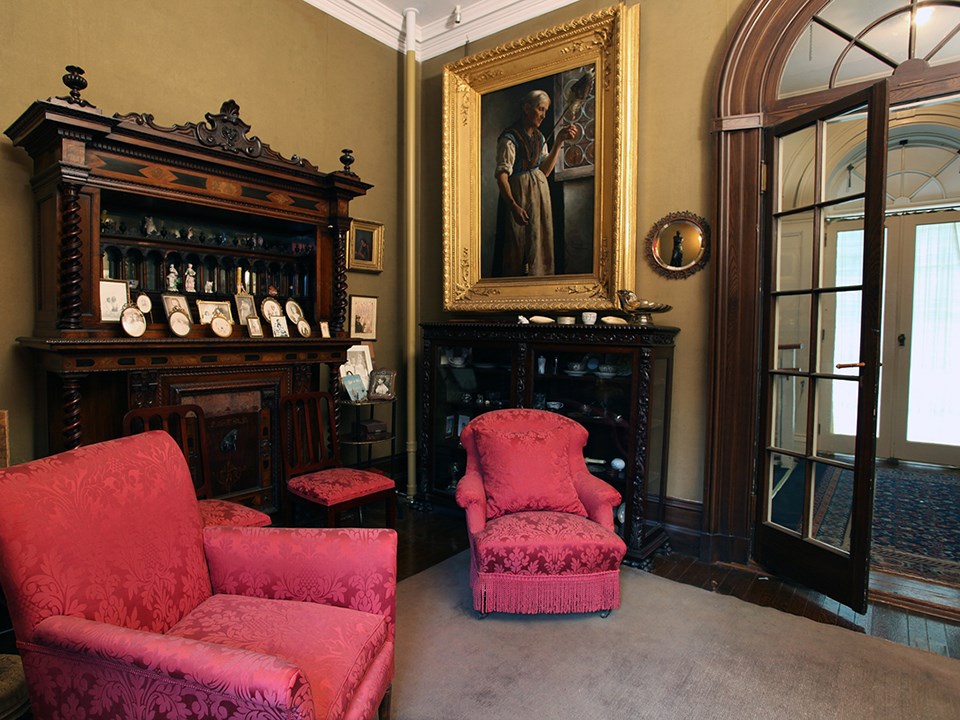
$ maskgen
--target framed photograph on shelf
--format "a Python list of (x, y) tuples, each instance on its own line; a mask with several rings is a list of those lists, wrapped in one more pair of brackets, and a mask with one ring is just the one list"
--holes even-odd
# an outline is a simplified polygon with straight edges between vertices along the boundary
[(469, 415), (459, 414), (457, 418), (457, 436), (459, 437), (462, 433), (463, 430), (472, 418)]
[(373, 400), (394, 400), (395, 394), (396, 370), (378, 369), (370, 372), (369, 391), (369, 397)]
[(377, 325), (377, 297), (354, 295), (350, 295), (350, 310), (348, 320), (351, 338), (375, 340)]
[(261, 322), (259, 318), (254, 316), (255, 317), (248, 317), (246, 321), (249, 337), (254, 338), (263, 338), (264, 334)]
[(225, 300), (212, 301), (208, 300), (196, 300), (200, 324), (210, 324), (214, 315), (218, 313), (223, 316), (233, 325), (233, 318), (232, 309), (229, 301)]
[(273, 316), (269, 318), (272, 334), (276, 338), (286, 338), (290, 337), (286, 316), (281, 315), (279, 316)]
[(354, 219), (351, 223), (348, 240), (347, 263), (347, 270), (369, 272), (383, 272), (383, 224)]
[(101, 279), (99, 287), (100, 301), (100, 322), (120, 322), (123, 309), (129, 304), (129, 286), (127, 282), (122, 280)]
[(177, 294), (163, 293), (161, 298), (167, 318), (169, 319), (172, 313), (179, 310), (188, 317), (192, 324), (192, 316), (187, 299), (182, 295)]
[(452, 438), (454, 435), (456, 424), (456, 416), (452, 415), (447, 415), (445, 423), (445, 438)]
[(319, 326), (320, 334), (322, 338), (331, 338), (331, 334), (329, 325), (329, 321), (320, 321)]
[(237, 322), (241, 325), (247, 325), (247, 318), (257, 318), (256, 306), (254, 297), (248, 293), (237, 293), (234, 297), (237, 310)]
[(353, 374), (349, 374), (342, 377), (342, 385), (348, 396), (352, 402), (360, 402), (367, 399), (367, 391), (360, 376)]

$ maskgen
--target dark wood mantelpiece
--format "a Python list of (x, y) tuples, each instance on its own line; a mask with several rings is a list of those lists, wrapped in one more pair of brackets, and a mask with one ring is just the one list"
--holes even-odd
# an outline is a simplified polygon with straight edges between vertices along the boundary
[[(270, 510), (279, 503), (280, 467), (272, 439), (279, 430), (277, 407), (283, 395), (327, 386), (338, 390), (338, 374), (328, 369), (343, 362), (351, 341), (347, 336), (346, 234), (350, 226), (349, 202), (371, 189), (350, 168), (354, 158), (344, 150), (341, 169), (326, 174), (301, 156), (283, 157), (251, 132), (232, 99), (200, 121), (162, 127), (149, 113), (106, 114), (79, 95), (88, 86), (81, 69), (70, 66), (64, 78), (70, 94), (33, 102), (5, 133), (32, 157), (37, 277), (32, 337), (18, 337), (18, 343), (32, 353), (37, 365), (37, 455), (43, 455), (120, 435), (124, 412), (139, 406), (199, 401), (215, 422), (233, 423), (256, 449), (245, 461), (250, 480), (237, 481), (236, 465), (228, 467), (230, 496)], [(309, 337), (273, 338), (266, 322), (264, 338), (249, 337), (246, 327), (234, 326), (231, 338), (219, 338), (198, 321), (197, 299), (228, 302), (235, 317), (237, 283), (253, 294), (258, 316), (265, 296), (297, 300), (314, 333)], [(127, 282), (131, 298), (144, 293), (152, 302), (145, 333), (139, 339), (127, 336), (117, 321), (104, 318), (100, 291), (102, 279)], [(175, 293), (185, 297), (194, 323), (188, 335), (176, 338), (168, 327), (162, 299), (169, 264), (184, 278), (189, 265), (197, 273), (195, 287), (180, 286)], [(333, 337), (320, 338), (319, 321), (327, 321)]]

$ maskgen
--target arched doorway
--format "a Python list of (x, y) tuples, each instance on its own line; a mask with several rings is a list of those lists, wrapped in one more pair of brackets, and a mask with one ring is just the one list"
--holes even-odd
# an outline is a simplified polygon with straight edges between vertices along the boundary
[[(711, 381), (702, 556), (706, 560), (745, 562), (753, 556), (762, 423), (760, 400), (762, 357), (762, 296), (765, 243), (763, 204), (768, 179), (764, 162), (764, 131), (868, 86), (878, 77), (887, 77), (891, 105), (960, 91), (960, 64), (956, 63), (960, 9), (952, 2), (837, 0), (758, 0), (747, 7), (730, 44), (718, 78), (716, 115), (717, 163), (716, 278), (712, 308)], [(913, 37), (903, 50), (874, 52), (878, 29), (888, 29), (905, 17)], [(941, 39), (931, 42), (932, 34), (914, 29), (919, 11), (944, 11), (938, 20)], [(806, 79), (794, 72), (793, 83), (783, 84), (785, 70), (799, 68), (810, 71)], [(811, 62), (826, 57), (821, 50), (832, 46), (836, 50), (829, 62)]]

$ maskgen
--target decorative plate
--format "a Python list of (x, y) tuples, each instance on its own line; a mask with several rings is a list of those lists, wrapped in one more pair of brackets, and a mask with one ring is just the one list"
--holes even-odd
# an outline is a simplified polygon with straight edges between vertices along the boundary
[(121, 312), (120, 321), (122, 329), (131, 337), (141, 337), (145, 332), (147, 325), (144, 314), (137, 305), (127, 305)]
[(266, 297), (261, 304), (261, 313), (263, 317), (269, 321), (271, 318), (276, 317), (284, 316), (284, 309), (278, 300), (272, 297)]
[(168, 321), (171, 330), (177, 337), (183, 337), (189, 334), (192, 324), (188, 315), (182, 310), (178, 309), (171, 312)]

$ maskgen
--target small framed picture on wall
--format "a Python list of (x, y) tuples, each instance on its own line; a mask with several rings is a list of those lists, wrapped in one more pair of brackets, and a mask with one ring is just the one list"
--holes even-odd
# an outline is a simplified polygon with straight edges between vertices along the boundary
[(353, 271), (375, 272), (379, 274), (383, 269), (383, 224), (359, 220), (352, 220), (348, 240), (347, 269)]
[(351, 338), (375, 340), (377, 332), (377, 297), (354, 295), (350, 295), (350, 311), (348, 320)]

